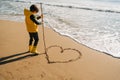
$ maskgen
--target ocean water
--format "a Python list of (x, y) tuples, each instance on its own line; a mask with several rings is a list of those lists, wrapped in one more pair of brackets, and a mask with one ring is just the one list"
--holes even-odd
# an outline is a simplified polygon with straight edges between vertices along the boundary
[(120, 0), (1, 0), (0, 3), (0, 19), (5, 20), (21, 21), (22, 23), (24, 20), (24, 16), (23, 12), (24, 8), (30, 8), (28, 7), (32, 4), (36, 4), (39, 8), (40, 7), (39, 3), (43, 3), (43, 8), (45, 25), (47, 25), (52, 28), (56, 30), (58, 32), (64, 35), (70, 36), (71, 37), (80, 43), (81, 43), (89, 47), (99, 51), (104, 52), (115, 57), (120, 57), (120, 4)]

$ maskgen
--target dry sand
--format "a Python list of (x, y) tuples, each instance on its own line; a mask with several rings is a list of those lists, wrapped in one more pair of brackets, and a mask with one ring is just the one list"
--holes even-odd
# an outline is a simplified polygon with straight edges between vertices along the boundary
[[(49, 64), (44, 53), (44, 46), (42, 36), (42, 27), (39, 28), (39, 35), (40, 39), (38, 47), (38, 51), (40, 52), (40, 55), (34, 56), (30, 53), (25, 53), (28, 49), (28, 41), (29, 39), (27, 31), (26, 33), (26, 28), (24, 23), (8, 21), (5, 21), (1, 20), (0, 23), (0, 33), (1, 31), (0, 38), (0, 80), (120, 80), (120, 59), (114, 58), (113, 57), (100, 52), (96, 51), (76, 42), (72, 39), (68, 37), (60, 35), (60, 34), (47, 27), (45, 28), (45, 32), (46, 46), (47, 48), (54, 45), (61, 46), (63, 50), (63, 53), (59, 53), (61, 52), (61, 48), (59, 47), (52, 47), (48, 49), (48, 54), (50, 61), (53, 61), (57, 63), (53, 63)], [(72, 60), (78, 57), (81, 57), (75, 61), (69, 61)], [(82, 54), (82, 56), (79, 56), (78, 52), (80, 51)], [(63, 62), (64, 63), (59, 63), (59, 62)]]

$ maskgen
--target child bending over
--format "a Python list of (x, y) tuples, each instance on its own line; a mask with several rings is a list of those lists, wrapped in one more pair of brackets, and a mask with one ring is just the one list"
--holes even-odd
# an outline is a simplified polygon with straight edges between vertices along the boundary
[(42, 16), (42, 15), (37, 17), (37, 16), (34, 15), (39, 12), (39, 10), (36, 5), (31, 5), (30, 8), (30, 10), (26, 9), (24, 9), (25, 21), (27, 30), (29, 34), (30, 39), (29, 40), (29, 52), (37, 54), (38, 52), (37, 51), (37, 47), (39, 39), (38, 32), (38, 25), (42, 24), (36, 20), (39, 19), (44, 16)]

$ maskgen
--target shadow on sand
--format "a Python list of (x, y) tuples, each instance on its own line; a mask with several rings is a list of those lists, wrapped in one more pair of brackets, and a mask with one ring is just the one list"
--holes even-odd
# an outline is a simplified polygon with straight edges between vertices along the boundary
[[(63, 49), (62, 47), (57, 45), (54, 45), (49, 47), (45, 50), (47, 50), (46, 53), (42, 53), (38, 54), (30, 53), (27, 51), (28, 52), (24, 52), (12, 55), (0, 58), (0, 65), (2, 65), (13, 62), (21, 60), (27, 58), (33, 57), (39, 55), (45, 54), (46, 56), (46, 57), (48, 64), (55, 63), (67, 63), (79, 60), (82, 56), (82, 54), (79, 50), (71, 48), (67, 48)], [(65, 61), (51, 61), (49, 55), (47, 54), (49, 54), (48, 50), (52, 48), (55, 48), (53, 47), (60, 48), (61, 51), (58, 53), (62, 53), (63, 55), (64, 51), (73, 51), (77, 53), (79, 55), (77, 57), (73, 59), (69, 59)], [(57, 53), (56, 52), (56, 54), (57, 54)]]
[(33, 57), (38, 55), (39, 54), (34, 54), (30, 53), (27, 51), (28, 52), (24, 52), (12, 55), (0, 58), (0, 65), (2, 65), (13, 62), (27, 58)]

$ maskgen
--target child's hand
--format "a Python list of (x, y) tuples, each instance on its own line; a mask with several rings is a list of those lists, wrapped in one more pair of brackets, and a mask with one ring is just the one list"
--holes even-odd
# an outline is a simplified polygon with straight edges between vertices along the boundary
[(43, 18), (43, 14), (41, 14), (41, 18)]
[(41, 18), (41, 16), (39, 16), (38, 15), (37, 20)]
[(43, 24), (44, 24), (44, 22), (40, 22)]
[(38, 16), (37, 19), (43, 18), (43, 14), (40, 15), (42, 16)]

